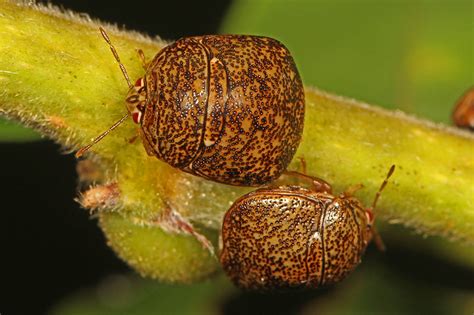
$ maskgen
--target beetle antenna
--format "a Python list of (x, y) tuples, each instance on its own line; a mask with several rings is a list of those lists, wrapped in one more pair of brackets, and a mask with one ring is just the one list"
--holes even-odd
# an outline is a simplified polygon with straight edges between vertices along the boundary
[(381, 193), (387, 184), (389, 179), (393, 173), (395, 169), (395, 165), (392, 165), (385, 179), (381, 185), (376, 195), (372, 204), (371, 209), (374, 210), (378, 201), (380, 197)]
[[(383, 191), (387, 184), (389, 179), (393, 173), (395, 169), (395, 165), (392, 165), (389, 170), (386, 177), (377, 192), (371, 207), (369, 211), (373, 212), (375, 208), (380, 197), (382, 191)], [(373, 224), (370, 224), (370, 228), (372, 233), (375, 244), (380, 251), (385, 251), (386, 247), (380, 235), (376, 229), (375, 228)]]
[(117, 61), (125, 79), (126, 80), (129, 87), (130, 88), (134, 87), (133, 86), (131, 82), (128, 74), (124, 65), (123, 65), (117, 52), (108, 35), (105, 30), (101, 27), (99, 27), (100, 33), (101, 31), (102, 36), (109, 46), (114, 56), (116, 61)]
[[(104, 132), (97, 137), (89, 144), (83, 147), (78, 151), (76, 152), (75, 157), (78, 158), (82, 156), (86, 152), (94, 145), (100, 141), (106, 136), (113, 130), (121, 124), (131, 115), (128, 111), (127, 113)], [(101, 27), (98, 28), (102, 36), (109, 46), (112, 53), (115, 59), (118, 63), (124, 77), (130, 89), (133, 87), (128, 74), (125, 67), (122, 63), (119, 56), (106, 31)]]
[(106, 136), (113, 130), (125, 121), (130, 115), (131, 114), (127, 112), (127, 113), (104, 132), (101, 134), (96, 138), (89, 144), (85, 146), (78, 151), (76, 152), (75, 157), (78, 158), (80, 157), (94, 145), (100, 141)]

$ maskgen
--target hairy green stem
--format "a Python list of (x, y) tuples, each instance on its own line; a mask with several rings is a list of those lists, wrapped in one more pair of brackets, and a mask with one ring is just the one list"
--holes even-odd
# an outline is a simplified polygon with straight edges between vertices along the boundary
[[(356, 194), (369, 206), (391, 164), (398, 167), (378, 204), (377, 215), (382, 219), (402, 224), (425, 234), (442, 236), (469, 244), (474, 243), (474, 160), (473, 156), (474, 138), (470, 134), (416, 119), (397, 112), (386, 111), (307, 87), (306, 92), (307, 107), (303, 139), (297, 155), (306, 159), (309, 174), (324, 178), (339, 192), (354, 184), (362, 183), (366, 187)], [(170, 281), (190, 281), (204, 277), (217, 268), (217, 262), (194, 236), (183, 232), (182, 224), (193, 224), (197, 232), (205, 235), (216, 244), (216, 236), (224, 213), (235, 199), (251, 189), (213, 183), (181, 172), (147, 155), (140, 141), (128, 142), (137, 134), (136, 125), (126, 122), (93, 148), (85, 158), (93, 172), (79, 174), (86, 180), (97, 184), (80, 200), (85, 207), (99, 210), (99, 221), (112, 247), (142, 274)], [(98, 30), (98, 23), (83, 17), (78, 18), (69, 13), (59, 13), (53, 9), (0, 0), (0, 113), (5, 117), (19, 121), (73, 150), (88, 143), (125, 113), (124, 98), (128, 89), (113, 57)], [(105, 26), (131, 78), (139, 78), (144, 72), (134, 49), (142, 48), (150, 59), (165, 43), (158, 39), (152, 40), (136, 33), (121, 31), (111, 25)], [(164, 225), (161, 220), (164, 210), (176, 215)], [(299, 163), (296, 158), (290, 168), (298, 169)]]

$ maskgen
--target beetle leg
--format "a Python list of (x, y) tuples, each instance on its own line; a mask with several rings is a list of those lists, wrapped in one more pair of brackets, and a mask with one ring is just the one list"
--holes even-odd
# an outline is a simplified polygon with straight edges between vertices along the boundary
[(128, 139), (128, 143), (131, 144), (135, 143), (135, 142), (140, 136), (140, 130), (138, 127), (136, 130), (136, 134), (130, 138)]
[(128, 143), (131, 144), (132, 144), (136, 141), (139, 136), (137, 135), (134, 136), (128, 139)]
[(329, 183), (322, 179), (317, 177), (315, 177), (308, 175), (295, 171), (285, 171), (284, 174), (291, 176), (296, 177), (309, 182), (311, 186), (311, 190), (318, 192), (332, 194), (332, 187)]
[(216, 257), (213, 244), (202, 234), (197, 231), (189, 221), (184, 218), (177, 212), (171, 209), (168, 205), (165, 210), (161, 212), (157, 219), (157, 223), (161, 228), (167, 232), (172, 233), (179, 233), (184, 234), (191, 235), (206, 249), (210, 252), (211, 256)]
[(317, 177), (311, 176), (307, 174), (307, 166), (306, 161), (303, 156), (299, 156), (301, 172), (295, 171), (285, 171), (284, 174), (301, 179), (310, 183), (311, 189), (312, 191), (324, 193), (332, 194), (332, 187), (329, 183), (322, 179)]
[(342, 195), (345, 197), (352, 197), (356, 191), (357, 191), (363, 188), (364, 186), (364, 185), (360, 183), (355, 185), (354, 185), (347, 188), (346, 191), (344, 191)]
[(324, 192), (329, 194), (332, 195), (332, 186), (321, 178), (313, 177), (312, 178), (312, 190), (318, 192)]
[(298, 158), (300, 161), (301, 173), (305, 175), (307, 175), (307, 166), (305, 158), (303, 156), (299, 156)]
[(144, 53), (142, 49), (138, 49), (136, 50), (139, 58), (141, 62), (142, 66), (144, 70), (147, 70), (147, 66), (148, 66), (146, 62), (146, 59)]
[(380, 235), (376, 229), (374, 225), (375, 217), (373, 212), (373, 208), (366, 208), (365, 212), (367, 219), (367, 229), (370, 230), (373, 239), (375, 244), (379, 251), (383, 251), (382, 252), (386, 250), (386, 248), (382, 239)]
[(305, 158), (302, 156), (297, 157), (300, 161), (301, 172), (302, 174), (311, 178), (311, 189), (316, 192), (320, 192), (324, 193), (332, 194), (332, 187), (329, 183), (322, 179), (317, 177), (311, 176), (307, 174), (307, 164)]
[(386, 247), (380, 235), (373, 224), (369, 226), (373, 237), (373, 240), (378, 250), (382, 252), (386, 251)]

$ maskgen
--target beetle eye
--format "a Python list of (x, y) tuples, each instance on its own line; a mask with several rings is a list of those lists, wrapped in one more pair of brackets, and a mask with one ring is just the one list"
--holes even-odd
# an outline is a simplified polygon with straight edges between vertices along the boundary
[(374, 216), (371, 210), (369, 209), (367, 209), (365, 213), (367, 218), (368, 224), (371, 225), (374, 219)]
[(138, 96), (136, 95), (132, 95), (125, 100), (129, 103), (134, 103), (138, 102)]
[(137, 124), (139, 124), (141, 119), (141, 112), (134, 112), (132, 115), (132, 120)]
[(143, 84), (143, 78), (139, 78), (135, 83), (135, 87), (141, 87)]

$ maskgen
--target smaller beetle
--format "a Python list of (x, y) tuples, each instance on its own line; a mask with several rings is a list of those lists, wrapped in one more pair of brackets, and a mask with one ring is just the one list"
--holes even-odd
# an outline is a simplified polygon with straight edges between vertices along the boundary
[(454, 110), (452, 116), (455, 125), (461, 128), (467, 128), (474, 132), (474, 86), (464, 93), (464, 94), (457, 102)]
[(282, 186), (274, 188), (262, 188), (247, 194), (238, 199), (227, 212), (223, 221), (220, 243), (221, 250), (220, 261), (226, 273), (237, 286), (245, 289), (268, 290), (278, 290), (290, 288), (315, 288), (336, 283), (342, 280), (359, 264), (369, 242), (373, 237), (379, 249), (384, 250), (383, 242), (373, 226), (374, 220), (373, 212), (381, 193), (395, 169), (393, 164), (379, 189), (370, 208), (366, 208), (352, 194), (363, 185), (352, 186), (339, 196), (334, 196), (330, 185), (323, 180), (290, 170), (287, 174), (304, 178), (311, 181), (311, 189), (295, 186)]

